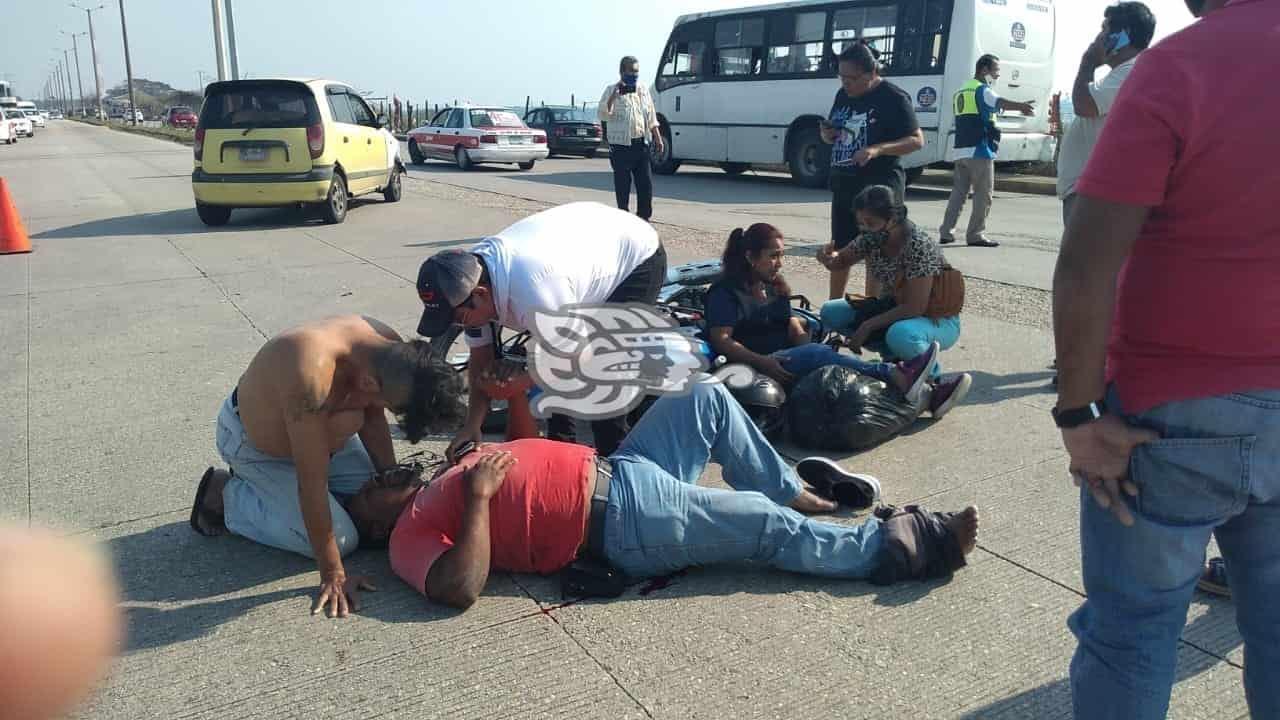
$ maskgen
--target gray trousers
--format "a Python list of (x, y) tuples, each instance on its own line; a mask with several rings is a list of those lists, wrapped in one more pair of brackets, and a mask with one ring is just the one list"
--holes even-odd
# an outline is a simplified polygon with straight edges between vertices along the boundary
[(954, 164), (954, 183), (941, 227), (940, 232), (944, 237), (951, 234), (956, 225), (971, 188), (974, 202), (966, 233), (969, 243), (982, 239), (993, 199), (994, 183), (994, 159), (965, 158), (956, 160)]

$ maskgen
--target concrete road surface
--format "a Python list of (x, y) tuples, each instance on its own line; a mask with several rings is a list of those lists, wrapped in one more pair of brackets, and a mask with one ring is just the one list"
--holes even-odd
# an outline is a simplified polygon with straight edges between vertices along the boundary
[[(30, 256), (0, 256), (0, 513), (16, 522), (51, 525), (98, 542), (112, 554), (122, 585), (130, 635), (111, 673), (79, 718), (424, 718), (1069, 718), (1067, 667), (1074, 645), (1064, 620), (1081, 603), (1076, 496), (1066, 479), (1060, 441), (1047, 416), (1050, 350), (1044, 291), (1059, 214), (1045, 198), (1002, 197), (997, 205), (992, 231), (1010, 246), (997, 250), (949, 251), (954, 259), (1004, 282), (974, 281), (961, 343), (943, 357), (948, 370), (969, 370), (977, 380), (968, 401), (939, 423), (922, 420), (901, 438), (840, 462), (881, 477), (887, 502), (953, 509), (976, 502), (984, 518), (979, 549), (950, 583), (907, 584), (887, 589), (742, 568), (698, 568), (659, 584), (641, 583), (611, 602), (565, 602), (553, 578), (495, 573), (478, 605), (463, 614), (434, 607), (394, 577), (383, 554), (360, 551), (347, 562), (349, 572), (369, 572), (380, 584), (357, 617), (337, 622), (308, 614), (317, 576), (311, 562), (234, 538), (198, 538), (186, 525), (197, 478), (216, 459), (213, 415), (256, 349), (272, 334), (297, 322), (337, 312), (364, 312), (411, 334), (420, 308), (410, 280), (424, 255), (480, 237), (552, 202), (607, 197), (606, 163), (551, 160), (531, 173), (491, 169), (464, 175), (439, 164), (413, 170), (398, 205), (371, 199), (354, 203), (345, 225), (325, 226), (297, 209), (237, 211), (226, 228), (206, 229), (191, 208), (188, 147), (64, 120), (28, 142), (0, 149), (0, 166), (35, 243)], [(675, 263), (717, 253), (729, 228), (763, 217), (783, 225), (795, 245), (823, 239), (825, 197), (773, 179), (685, 171), (659, 181), (658, 226)], [(1172, 715), (1179, 718), (1238, 718), (1246, 713), (1241, 686), (1242, 651), (1230, 602), (1197, 595), (1182, 642)], [(805, 250), (788, 257), (786, 271), (797, 289), (818, 297), (826, 283)], [(930, 222), (940, 200), (922, 191), (912, 195), (912, 213)]]

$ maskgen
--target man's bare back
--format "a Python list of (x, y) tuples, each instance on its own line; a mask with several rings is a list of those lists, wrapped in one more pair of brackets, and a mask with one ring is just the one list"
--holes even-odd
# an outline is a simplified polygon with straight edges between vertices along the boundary
[(325, 418), (330, 452), (336, 452), (353, 435), (362, 430), (368, 412), (383, 412), (377, 387), (362, 387), (361, 378), (367, 375), (355, 367), (368, 362), (357, 355), (402, 339), (392, 328), (372, 318), (353, 315), (332, 318), (299, 326), (278, 334), (261, 348), (237, 383), (239, 412), (249, 439), (263, 453), (289, 459), (294, 455), (287, 427), (289, 418), (304, 413), (319, 413)]

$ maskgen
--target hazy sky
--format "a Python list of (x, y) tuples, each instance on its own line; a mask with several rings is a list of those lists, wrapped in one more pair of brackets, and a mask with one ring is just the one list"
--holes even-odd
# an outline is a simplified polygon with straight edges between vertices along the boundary
[[(568, 103), (571, 94), (595, 101), (606, 84), (616, 77), (617, 58), (626, 53), (639, 57), (644, 78), (650, 78), (674, 20), (683, 13), (765, 3), (746, 0), (649, 0), (640, 4), (593, 0), (470, 0), (236, 0), (234, 8), (241, 76), (323, 76), (342, 80), (377, 95), (397, 93), (414, 101), (449, 102), (455, 99), (515, 105), (531, 94), (533, 102)], [(198, 72), (215, 73), (210, 0), (126, 0), (134, 76), (165, 82), (180, 88), (197, 88)], [(0, 76), (14, 82), (19, 95), (39, 96), (54, 63), (73, 42), (59, 31), (87, 31), (86, 15), (63, 0), (4, 0), (4, 42), (0, 44)], [(1081, 52), (1096, 33), (1107, 0), (1059, 0), (1058, 88), (1069, 87)], [(118, 0), (80, 1), (81, 6), (106, 5), (93, 16), (104, 90), (125, 80)], [(1146, 0), (1158, 18), (1157, 38), (1177, 30), (1192, 21), (1182, 0)], [(77, 39), (86, 94), (93, 94), (88, 36)]]

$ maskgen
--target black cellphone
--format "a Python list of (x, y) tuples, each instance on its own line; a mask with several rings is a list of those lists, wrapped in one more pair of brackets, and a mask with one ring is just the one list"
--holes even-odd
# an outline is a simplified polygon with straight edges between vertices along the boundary
[(620, 571), (589, 559), (578, 559), (561, 571), (561, 587), (563, 599), (578, 598), (617, 598), (626, 591), (626, 578)]
[(459, 445), (454, 454), (454, 458), (455, 462), (466, 456), (468, 454), (476, 450), (477, 444), (473, 441), (469, 440)]

